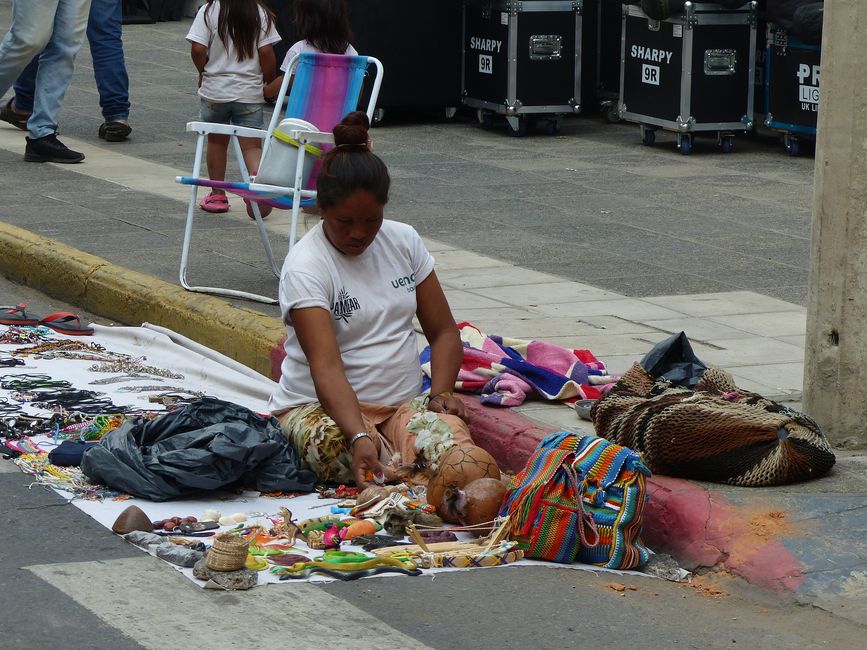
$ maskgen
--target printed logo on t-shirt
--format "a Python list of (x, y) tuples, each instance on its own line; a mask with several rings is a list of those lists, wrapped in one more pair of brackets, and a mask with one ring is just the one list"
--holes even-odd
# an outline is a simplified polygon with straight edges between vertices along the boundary
[(348, 323), (354, 312), (360, 309), (360, 304), (357, 298), (351, 296), (344, 286), (338, 293), (337, 299), (334, 303), (332, 311), (334, 315), (335, 320), (341, 320)]
[(402, 287), (406, 289), (407, 292), (415, 292), (415, 274), (413, 273), (407, 276), (404, 276), (391, 280), (391, 284), (393, 288), (398, 289)]

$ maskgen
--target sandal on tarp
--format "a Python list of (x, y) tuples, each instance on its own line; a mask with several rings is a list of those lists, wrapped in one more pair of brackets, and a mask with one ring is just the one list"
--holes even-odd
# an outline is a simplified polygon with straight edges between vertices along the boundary
[(110, 142), (119, 142), (125, 140), (130, 134), (132, 129), (127, 123), (116, 121), (106, 121), (99, 127), (98, 134), (100, 138)]
[(0, 325), (25, 326), (38, 326), (40, 322), (39, 317), (27, 313), (25, 302), (10, 308), (2, 308), (9, 310), (0, 312)]
[(212, 213), (224, 213), (229, 211), (229, 202), (226, 195), (212, 192), (205, 196), (199, 204), (202, 210)]
[(29, 113), (24, 113), (13, 108), (13, 98), (10, 98), (9, 100), (1, 110), (0, 108), (0, 120), (4, 121), (21, 130), (27, 130), (27, 125), (30, 115)]
[(80, 318), (75, 314), (68, 312), (58, 312), (47, 316), (39, 321), (38, 324), (48, 327), (59, 333), (69, 335), (93, 335), (94, 331), (91, 327), (82, 326)]

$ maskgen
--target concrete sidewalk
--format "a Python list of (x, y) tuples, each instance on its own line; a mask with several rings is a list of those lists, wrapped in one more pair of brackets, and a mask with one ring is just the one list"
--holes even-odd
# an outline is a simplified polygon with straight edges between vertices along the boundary
[[(791, 160), (761, 142), (739, 141), (735, 155), (696, 153), (687, 160), (670, 151), (640, 147), (635, 127), (608, 125), (584, 118), (565, 122), (561, 136), (509, 139), (502, 133), (481, 131), (472, 121), (389, 123), (373, 132), (376, 147), (392, 171), (394, 183), (389, 215), (413, 224), (426, 238), (455, 316), (488, 332), (590, 349), (616, 373), (624, 371), (657, 341), (684, 329), (701, 359), (730, 370), (741, 387), (787, 402), (799, 401), (803, 370), (806, 264), (812, 160)], [(196, 116), (193, 77), (182, 40), (186, 22), (126, 29), (135, 104), (132, 141), (111, 146), (95, 139), (96, 94), (84, 50), (64, 114), (63, 141), (88, 155), (84, 164), (72, 166), (22, 164), (23, 134), (0, 124), (0, 160), (6, 181), (0, 191), (0, 273), (118, 322), (136, 324), (145, 320), (166, 326), (270, 374), (272, 353), (282, 330), (275, 308), (191, 294), (179, 288), (176, 281), (187, 191), (172, 180), (192, 165), (192, 139), (183, 134), (183, 122)], [(867, 549), (860, 540), (863, 456), (845, 456), (830, 478), (784, 489), (746, 490), (654, 477), (646, 534), (659, 550), (669, 550), (690, 567), (716, 566), (789, 594), (867, 622), (867, 612), (847, 604), (863, 593)], [(276, 295), (276, 281), (265, 266), (255, 231), (237, 202), (229, 215), (198, 215), (194, 276)], [(474, 433), (509, 468), (519, 468), (546, 430), (590, 431), (570, 407), (531, 402), (510, 411), (478, 407)], [(288, 215), (276, 211), (267, 221), (277, 256), (285, 255)], [(817, 536), (813, 522), (834, 522)]]

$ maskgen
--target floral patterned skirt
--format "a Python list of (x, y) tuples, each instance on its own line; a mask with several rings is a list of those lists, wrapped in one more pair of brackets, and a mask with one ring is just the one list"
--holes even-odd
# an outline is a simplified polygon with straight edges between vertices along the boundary
[[(365, 428), (379, 451), (381, 463), (392, 466), (413, 463), (419, 454), (423, 454), (428, 465), (435, 469), (443, 452), (455, 444), (473, 445), (466, 422), (453, 415), (435, 413), (426, 409), (426, 395), (396, 407), (366, 403), (360, 403)], [(284, 433), (296, 452), (321, 481), (346, 484), (355, 482), (352, 470), (352, 454), (345, 436), (331, 417), (327, 415), (319, 402), (313, 402), (292, 409), (278, 416)]]

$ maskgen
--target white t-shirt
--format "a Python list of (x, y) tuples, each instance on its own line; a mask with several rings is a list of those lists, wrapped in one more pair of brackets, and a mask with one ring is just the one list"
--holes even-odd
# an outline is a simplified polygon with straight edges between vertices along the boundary
[(213, 4), (201, 6), (186, 37), (188, 41), (201, 44), (208, 48), (208, 60), (205, 67), (201, 86), (198, 93), (203, 99), (218, 103), (238, 102), (245, 103), (260, 103), (264, 102), (263, 91), (264, 80), (257, 49), (281, 40), (273, 23), (266, 32), (265, 28), (267, 24), (265, 11), (260, 6), (259, 13), (261, 27), (257, 44), (253, 57), (238, 61), (237, 51), (231, 41), (225, 47), (217, 32), (220, 2), (216, 0)]
[(309, 366), (291, 323), (290, 310), (297, 308), (320, 307), (330, 312), (347, 379), (360, 401), (391, 405), (401, 404), (417, 396), (421, 390), (422, 378), (413, 320), (417, 308), (415, 288), (433, 271), (435, 261), (412, 226), (385, 219), (374, 241), (360, 256), (346, 256), (327, 241), (321, 222), (311, 229), (288, 254), (281, 273), (279, 297), (283, 320), (287, 324), (286, 357), (282, 363), (280, 381), (268, 404), (272, 413), (279, 413), (291, 407), (317, 401)]
[[(280, 67), (281, 71), (286, 72), (292, 59), (296, 56), (302, 53), (323, 53), (307, 40), (300, 40), (293, 44), (288, 51)], [(357, 56), (358, 54), (353, 45), (348, 45), (343, 54), (349, 56)]]

